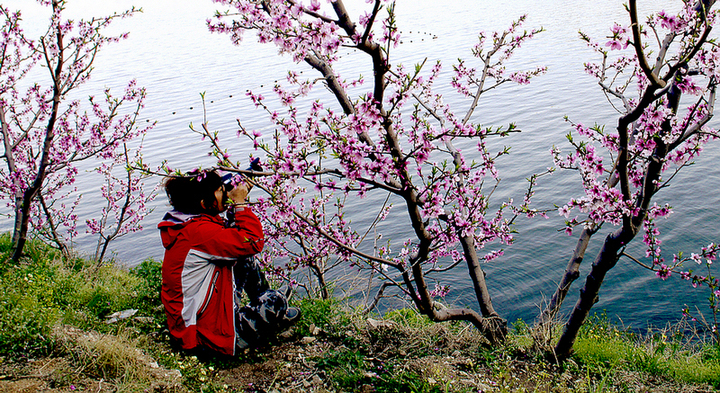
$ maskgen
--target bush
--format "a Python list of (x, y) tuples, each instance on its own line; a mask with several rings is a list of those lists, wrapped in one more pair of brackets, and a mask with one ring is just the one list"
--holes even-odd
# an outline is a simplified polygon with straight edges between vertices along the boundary
[(348, 326), (351, 322), (348, 314), (343, 312), (340, 308), (340, 302), (337, 298), (324, 299), (302, 298), (297, 306), (300, 308), (302, 315), (296, 326), (297, 331), (303, 335), (307, 335), (311, 334), (309, 326), (314, 325), (331, 335), (337, 335), (342, 327)]
[[(116, 326), (104, 324), (105, 317), (111, 313), (132, 308), (140, 310), (140, 315), (152, 315), (158, 313), (160, 272), (159, 263), (151, 260), (146, 261), (131, 272), (113, 265), (97, 266), (93, 263), (82, 259), (66, 258), (49, 246), (38, 241), (30, 241), (26, 247), (27, 255), (17, 264), (6, 262), (0, 272), (0, 284), (4, 290), (0, 293), (0, 353), (10, 354), (45, 353), (54, 347), (51, 331), (54, 326), (63, 323), (90, 330), (107, 331), (114, 330)], [(6, 257), (10, 249), (10, 237), (4, 234), (0, 239), (0, 256)]]
[(164, 319), (165, 315), (162, 306), (160, 295), (162, 284), (162, 266), (161, 262), (151, 259), (147, 259), (136, 267), (130, 270), (130, 274), (137, 277), (141, 280), (137, 287), (137, 306), (140, 312), (157, 318)]

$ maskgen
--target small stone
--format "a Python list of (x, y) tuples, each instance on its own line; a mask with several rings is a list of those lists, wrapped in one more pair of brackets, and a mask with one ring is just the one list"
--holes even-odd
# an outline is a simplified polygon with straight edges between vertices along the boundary
[(154, 318), (150, 317), (143, 317), (139, 316), (134, 318), (132, 318), (136, 321), (142, 323), (149, 324), (154, 322)]
[(375, 329), (382, 327), (387, 328), (393, 327), (397, 325), (394, 321), (378, 320), (376, 320), (372, 318), (368, 318), (367, 321), (370, 326)]
[(309, 344), (317, 340), (316, 339), (315, 337), (314, 337), (306, 336), (302, 338), (301, 341), (302, 344)]
[(311, 380), (313, 385), (316, 386), (322, 385), (323, 383), (322, 379), (317, 375), (314, 375)]
[(107, 316), (106, 319), (107, 317), (106, 323), (109, 324), (114, 323), (120, 320), (129, 318), (133, 316), (139, 310), (135, 309), (128, 309), (122, 311), (116, 312)]
[(428, 378), (427, 382), (431, 385), (435, 385), (436, 384), (436, 380), (432, 378)]

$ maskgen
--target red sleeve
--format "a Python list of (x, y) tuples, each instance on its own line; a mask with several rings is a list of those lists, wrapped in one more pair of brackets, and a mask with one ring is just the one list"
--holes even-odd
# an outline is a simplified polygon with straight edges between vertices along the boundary
[(235, 227), (242, 232), (247, 234), (247, 238), (252, 240), (257, 247), (257, 251), (254, 253), (259, 253), (264, 248), (264, 233), (259, 218), (254, 214), (250, 208), (244, 207), (236, 208), (234, 213), (235, 219)]
[(235, 259), (240, 257), (251, 256), (261, 252), (264, 246), (264, 235), (260, 221), (254, 213), (248, 208), (243, 208), (235, 212), (235, 226), (225, 227), (222, 222), (210, 219), (198, 220), (193, 226), (190, 238), (193, 244), (191, 248), (218, 258), (218, 259), (229, 258)]

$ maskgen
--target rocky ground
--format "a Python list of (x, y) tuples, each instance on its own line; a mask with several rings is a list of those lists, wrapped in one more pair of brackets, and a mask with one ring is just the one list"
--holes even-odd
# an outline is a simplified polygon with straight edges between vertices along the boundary
[[(172, 356), (178, 357), (177, 368), (161, 367), (157, 358), (131, 345), (124, 349), (108, 336), (67, 328), (57, 330), (58, 340), (66, 349), (62, 355), (34, 358), (3, 359), (0, 368), (0, 392), (57, 392), (80, 391), (104, 392), (127, 391), (183, 392), (188, 391), (277, 392), (328, 392), (345, 391), (364, 392), (387, 391), (486, 392), (505, 391), (578, 392), (605, 391), (658, 392), (712, 392), (710, 387), (684, 385), (661, 378), (617, 370), (601, 375), (594, 375), (572, 363), (560, 369), (523, 352), (483, 351), (481, 338), (472, 329), (452, 330), (443, 325), (433, 325), (420, 331), (391, 324), (375, 323), (349, 328), (344, 332), (329, 334), (311, 325), (310, 335), (287, 331), (275, 344), (242, 353), (238, 359), (224, 359), (206, 356), (180, 355), (166, 348)], [(129, 367), (110, 369), (103, 365), (103, 356), (114, 356)], [(104, 339), (112, 344), (113, 350), (97, 351)], [(157, 353), (156, 357), (168, 356)]]

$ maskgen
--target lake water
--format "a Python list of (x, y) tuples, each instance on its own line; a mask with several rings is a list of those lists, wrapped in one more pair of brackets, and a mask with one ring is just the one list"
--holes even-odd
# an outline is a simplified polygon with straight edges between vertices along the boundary
[[(504, 29), (521, 14), (527, 14), (526, 28), (544, 27), (546, 31), (519, 50), (510, 67), (526, 70), (544, 64), (549, 72), (526, 86), (503, 88), (487, 95), (474, 115), (485, 125), (505, 125), (514, 121), (523, 132), (502, 141), (512, 147), (512, 154), (499, 164), (504, 183), (494, 199), (521, 198), (526, 185), (523, 179), (552, 165), (549, 149), (555, 144), (566, 148), (564, 135), (570, 130), (563, 115), (580, 123), (614, 126), (617, 116), (591, 78), (583, 73), (583, 63), (598, 59), (578, 38), (579, 29), (603, 41), (614, 21), (628, 24), (622, 0), (570, 1), (398, 0), (397, 8), (404, 44), (395, 52), (393, 63), (443, 60), (446, 72), (457, 57), (468, 58), (478, 32)], [(233, 135), (238, 117), (248, 129), (268, 127), (262, 114), (256, 111), (244, 94), (249, 88), (270, 98), (274, 81), (283, 78), (287, 69), (308, 70), (292, 63), (290, 58), (277, 56), (275, 48), (254, 43), (250, 36), (239, 48), (232, 45), (228, 37), (208, 33), (204, 23), (218, 7), (207, 0), (121, 0), (110, 2), (70, 0), (67, 12), (77, 17), (101, 15), (135, 6), (143, 8), (143, 13), (115, 23), (115, 31), (131, 31), (130, 39), (106, 48), (98, 57), (92, 80), (81, 89), (80, 95), (96, 94), (106, 85), (118, 91), (133, 77), (148, 90), (147, 106), (142, 113), (144, 121), (158, 121), (145, 140), (145, 158), (152, 165), (167, 159), (171, 166), (188, 170), (199, 165), (212, 166), (207, 147), (188, 128), (188, 124), (202, 122), (200, 92), (206, 92), (207, 112), (211, 128)], [(520, 318), (531, 320), (538, 312), (543, 296), (550, 298), (576, 241), (556, 230), (563, 226), (561, 217), (552, 213), (549, 219), (520, 220), (516, 242), (499, 260), (484, 266), (496, 310), (510, 321)], [(718, 239), (720, 175), (718, 145), (713, 143), (698, 162), (655, 198), (658, 203), (670, 202), (676, 210), (669, 220), (661, 223), (664, 250), (669, 254), (678, 250), (693, 251)], [(623, 259), (608, 277), (595, 310), (607, 309), (610, 315), (620, 315), (627, 326), (662, 325), (679, 317), (683, 304), (705, 308), (703, 291), (688, 295), (688, 286), (675, 276), (666, 281)], [(131, 267), (149, 257), (161, 259), (163, 252), (155, 226), (168, 206), (163, 194), (153, 204), (155, 211), (144, 220), (145, 230), (117, 240), (112, 245), (118, 259)], [(537, 208), (550, 207), (579, 195), (578, 180), (572, 173), (558, 173), (539, 182), (535, 204)], [(77, 183), (85, 198), (79, 212), (84, 219), (94, 215), (104, 202), (99, 198), (97, 178), (85, 174)], [(3, 1), (7, 7), (25, 9), (26, 31), (38, 35), (46, 17), (31, 0)], [(463, 268), (451, 280), (450, 303), (475, 305), (470, 282)], [(370, 72), (348, 51), (341, 73), (347, 76)], [(642, 15), (651, 9), (676, 9), (680, 1), (640, 2)], [(590, 262), (586, 262), (579, 280), (566, 302), (566, 310), (574, 303)], [(246, 141), (232, 141), (235, 157), (245, 157), (252, 147)], [(77, 246), (82, 252), (92, 253), (95, 239), (80, 235)], [(356, 11), (370, 7), (363, 0), (348, 1), (348, 9)], [(588, 249), (587, 259), (592, 259), (607, 228)], [(643, 250), (638, 243), (628, 251), (642, 257)], [(3, 220), (0, 229), (11, 230), (10, 220)], [(397, 223), (396, 233), (405, 231), (402, 223)]]

